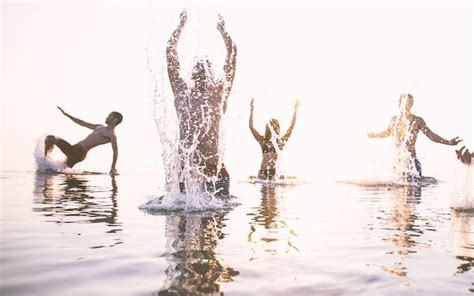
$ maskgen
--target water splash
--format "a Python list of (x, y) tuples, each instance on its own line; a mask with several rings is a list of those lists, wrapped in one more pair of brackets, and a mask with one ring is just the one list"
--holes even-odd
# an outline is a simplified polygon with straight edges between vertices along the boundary
[(163, 211), (170, 212), (174, 211), (179, 212), (183, 211), (188, 212), (197, 212), (225, 208), (236, 204), (234, 204), (222, 199), (215, 198), (214, 195), (207, 192), (201, 191), (202, 192), (186, 193), (186, 194), (178, 192), (173, 193), (169, 192), (164, 195), (141, 204), (138, 208), (147, 212), (152, 213)]
[(45, 134), (37, 139), (36, 145), (33, 154), (35, 161), (37, 171), (43, 173), (64, 173), (68, 174), (81, 173), (82, 171), (72, 169), (67, 167), (64, 159), (55, 158), (55, 157), (50, 158), (50, 157), (46, 158), (44, 154), (44, 144), (46, 136)]
[[(211, 98), (206, 91), (196, 91), (194, 81), (190, 79), (193, 75), (193, 70), (181, 71), (187, 86), (186, 92), (181, 93), (182, 97), (177, 100), (171, 90), (165, 66), (167, 62), (164, 51), (147, 46), (147, 66), (151, 79), (151, 85), (150, 93), (153, 116), (162, 146), (162, 159), (165, 172), (165, 195), (145, 203), (138, 207), (144, 210), (174, 210), (196, 211), (213, 209), (225, 206), (226, 202), (215, 198), (213, 194), (207, 192), (207, 184), (216, 182), (218, 177), (207, 177), (205, 173), (205, 162), (216, 159), (217, 164), (222, 163), (225, 145), (222, 140), (224, 133), (218, 126), (222, 126), (224, 118), (222, 107), (211, 103)], [(205, 68), (206, 76), (210, 80), (202, 81), (205, 85), (214, 84), (224, 76), (216, 75), (212, 64), (208, 63), (206, 58)], [(210, 149), (206, 149), (206, 142), (215, 142), (216, 145), (210, 144)], [(155, 56), (151, 53), (162, 53)]]
[(461, 172), (457, 175), (461, 178), (459, 178), (455, 185), (454, 195), (451, 200), (451, 209), (458, 211), (470, 211), (474, 213), (474, 199), (472, 196), (473, 189), (472, 174), (472, 170), (473, 166), (469, 165), (459, 164), (462, 165)]

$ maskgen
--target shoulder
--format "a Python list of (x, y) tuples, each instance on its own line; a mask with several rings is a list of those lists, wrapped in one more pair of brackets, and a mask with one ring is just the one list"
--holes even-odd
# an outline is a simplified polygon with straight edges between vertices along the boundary
[(413, 115), (414, 120), (417, 124), (424, 125), (425, 125), (425, 121), (422, 117), (415, 115)]
[(101, 126), (98, 130), (100, 129), (101, 134), (111, 139), (116, 139), (115, 131), (108, 128), (105, 126)]

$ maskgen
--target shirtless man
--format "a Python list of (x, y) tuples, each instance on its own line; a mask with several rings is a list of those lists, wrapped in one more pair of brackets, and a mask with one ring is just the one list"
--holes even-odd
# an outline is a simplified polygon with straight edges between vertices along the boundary
[[(395, 146), (397, 149), (401, 149), (402, 155), (405, 154), (409, 155), (408, 163), (406, 163), (409, 169), (416, 169), (418, 175), (414, 177), (419, 179), (422, 175), (422, 169), (421, 164), (417, 158), (415, 147), (418, 133), (421, 131), (432, 141), (438, 143), (452, 146), (457, 145), (461, 140), (456, 137), (450, 140), (447, 140), (434, 133), (425, 123), (424, 119), (411, 113), (411, 108), (413, 104), (413, 96), (409, 94), (400, 95), (399, 103), (400, 115), (392, 117), (389, 126), (386, 130), (379, 133), (369, 133), (368, 138), (382, 138), (390, 136), (393, 136), (395, 141)], [(400, 159), (399, 162), (404, 162), (408, 160)]]
[(105, 120), (106, 126), (99, 124), (91, 124), (70, 115), (64, 111), (61, 107), (57, 107), (62, 113), (76, 123), (80, 125), (93, 130), (94, 131), (83, 140), (74, 145), (72, 145), (62, 139), (49, 134), (45, 140), (45, 156), (47, 157), (54, 147), (55, 144), (67, 157), (66, 165), (71, 168), (77, 163), (83, 161), (86, 157), (88, 151), (93, 148), (99, 145), (105, 144), (110, 142), (112, 144), (113, 154), (113, 158), (110, 171), (110, 175), (114, 175), (118, 174), (116, 168), (115, 168), (118, 156), (118, 149), (116, 136), (114, 132), (115, 127), (122, 121), (122, 115), (117, 112), (111, 112)]
[[(180, 14), (180, 22), (168, 41), (166, 52), (168, 73), (175, 100), (175, 107), (179, 122), (180, 156), (183, 167), (187, 164), (209, 180), (217, 176), (219, 161), (219, 135), (221, 116), (226, 113), (227, 100), (231, 90), (235, 73), (237, 49), (234, 43), (225, 28), (225, 23), (220, 14), (217, 29), (221, 34), (226, 47), (227, 53), (223, 69), (224, 79), (220, 80), (213, 76), (210, 62), (206, 60), (199, 60), (193, 68), (191, 77), (193, 84), (188, 85), (180, 74), (180, 66), (177, 49), (177, 44), (187, 19), (186, 10)], [(183, 183), (180, 183), (181, 191), (184, 191)], [(213, 189), (208, 186), (208, 191), (213, 191)], [(223, 166), (219, 173), (222, 173)]]

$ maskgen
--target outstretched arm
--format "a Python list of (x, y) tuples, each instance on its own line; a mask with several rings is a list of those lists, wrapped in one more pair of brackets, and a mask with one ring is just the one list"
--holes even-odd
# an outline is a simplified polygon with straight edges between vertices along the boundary
[(113, 153), (113, 158), (110, 172), (109, 174), (113, 176), (113, 175), (117, 175), (118, 173), (115, 167), (117, 162), (118, 156), (118, 149), (117, 140), (115, 135), (114, 134), (111, 138), (111, 142)]
[(253, 115), (254, 103), (254, 99), (252, 99), (250, 105), (250, 110), (249, 127), (250, 129), (252, 134), (257, 141), (259, 143), (263, 142), (264, 138), (260, 135), (254, 127), (253, 122)]
[(187, 15), (184, 9), (180, 16), (180, 22), (178, 26), (172, 34), (168, 40), (166, 52), (168, 73), (171, 85), (174, 93), (176, 94), (185, 89), (186, 84), (180, 75), (180, 65), (178, 57), (177, 46), (178, 42), (184, 26), (187, 20)]
[(424, 134), (431, 140), (434, 142), (447, 145), (452, 145), (450, 146), (456, 145), (463, 140), (459, 140), (459, 137), (456, 137), (450, 140), (447, 140), (441, 137), (432, 131), (426, 124), (422, 118), (422, 125), (421, 129)]
[(375, 133), (371, 132), (366, 135), (370, 138), (382, 138), (390, 136), (392, 132), (392, 125), (394, 118), (392, 118), (391, 123), (390, 121), (389, 127), (385, 130), (379, 133)]
[(223, 112), (226, 113), (227, 103), (227, 99), (231, 91), (235, 74), (236, 62), (237, 53), (237, 49), (235, 44), (228, 33), (225, 28), (225, 22), (221, 15), (219, 15), (219, 21), (217, 25), (217, 29), (221, 34), (224, 40), (227, 52), (225, 63), (224, 67), (225, 79), (223, 94)]
[(299, 106), (299, 100), (296, 100), (294, 107), (294, 111), (292, 120), (290, 126), (284, 136), (281, 138), (284, 144), (288, 140), (291, 135), (296, 122), (298, 108)]
[(98, 124), (94, 124), (86, 122), (80, 119), (74, 117), (65, 112), (61, 107), (57, 106), (57, 107), (62, 113), (62, 114), (71, 119), (75, 123), (90, 129), (94, 129), (98, 127), (100, 125)]

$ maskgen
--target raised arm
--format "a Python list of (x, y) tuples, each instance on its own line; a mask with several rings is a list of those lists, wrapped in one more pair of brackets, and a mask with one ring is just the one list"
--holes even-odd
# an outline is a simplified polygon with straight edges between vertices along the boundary
[(456, 137), (450, 140), (447, 140), (441, 137), (432, 131), (426, 124), (424, 120), (420, 118), (421, 120), (421, 130), (428, 138), (434, 142), (442, 144), (454, 146), (455, 145), (456, 145), (463, 140), (459, 140), (459, 137)]
[(235, 74), (236, 65), (237, 49), (235, 44), (228, 33), (225, 28), (225, 22), (221, 15), (219, 15), (219, 20), (217, 26), (218, 31), (220, 32), (224, 40), (227, 52), (224, 68), (223, 68), (225, 75), (225, 79), (223, 93), (223, 112), (226, 113), (227, 103), (227, 99), (230, 94), (232, 87)]
[(64, 115), (69, 118), (74, 122), (82, 126), (93, 130), (99, 126), (99, 124), (94, 124), (86, 122), (80, 119), (74, 117), (64, 111), (61, 107), (57, 106), (57, 107), (62, 113)]
[(168, 41), (166, 50), (168, 74), (173, 91), (176, 94), (186, 89), (186, 83), (182, 78), (180, 74), (180, 65), (178, 57), (177, 46), (178, 42), (184, 26), (187, 20), (187, 15), (184, 9), (180, 16), (180, 22), (178, 26), (175, 30), (170, 37)]
[(253, 122), (253, 117), (254, 103), (254, 99), (252, 99), (250, 105), (250, 112), (249, 123), (249, 127), (251, 131), (252, 134), (257, 141), (258, 143), (262, 143), (264, 139), (264, 137), (260, 135), (254, 127)]
[(118, 173), (115, 167), (117, 162), (118, 156), (118, 150), (117, 139), (115, 135), (115, 133), (112, 137), (111, 135), (111, 142), (113, 153), (113, 158), (111, 167), (110, 172), (109, 174), (113, 176), (118, 174)]
[(291, 135), (296, 122), (298, 108), (299, 106), (299, 101), (298, 99), (295, 103), (294, 107), (294, 111), (292, 120), (290, 126), (287, 131), (282, 138), (281, 137), (283, 143), (287, 143), (286, 142), (289, 138)]
[(392, 118), (389, 125), (387, 129), (379, 133), (375, 133), (371, 132), (366, 135), (370, 138), (382, 138), (390, 136), (392, 132), (392, 127), (394, 119), (395, 118)]

